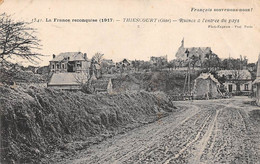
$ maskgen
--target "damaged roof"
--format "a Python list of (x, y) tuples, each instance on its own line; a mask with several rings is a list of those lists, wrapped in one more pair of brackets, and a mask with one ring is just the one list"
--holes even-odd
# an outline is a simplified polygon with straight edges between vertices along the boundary
[(185, 54), (186, 50), (190, 51), (189, 52), (189, 55), (199, 56), (203, 57), (208, 53), (210, 53), (211, 49), (210, 47), (189, 47), (191, 48), (180, 47), (177, 52), (176, 55), (176, 57), (182, 57), (187, 54)]
[(217, 72), (218, 76), (221, 77), (224, 75), (225, 76), (227, 76), (232, 75), (232, 79), (247, 80), (253, 79), (252, 78), (251, 73), (247, 70), (221, 70)]
[(207, 79), (211, 79), (213, 81), (218, 85), (220, 85), (219, 81), (211, 74), (209, 73), (201, 73), (199, 77), (196, 78), (196, 81), (198, 79), (202, 79), (206, 80)]
[(65, 59), (68, 59), (68, 61), (83, 61), (87, 59), (84, 58), (84, 54), (80, 52), (63, 52), (65, 53), (61, 53), (51, 60), (52, 61), (61, 61)]

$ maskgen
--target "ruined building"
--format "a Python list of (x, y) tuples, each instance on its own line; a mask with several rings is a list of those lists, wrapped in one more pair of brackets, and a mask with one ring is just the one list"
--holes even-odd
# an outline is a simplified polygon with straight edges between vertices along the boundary
[(241, 92), (242, 95), (249, 95), (252, 91), (252, 78), (251, 73), (247, 70), (221, 70), (217, 72), (218, 76), (224, 78), (225, 80), (223, 84), (227, 91), (227, 92), (232, 93)]
[(51, 72), (56, 72), (54, 73), (63, 72), (82, 72), (80, 71), (88, 72), (89, 74), (90, 62), (87, 58), (87, 54), (85, 52), (84, 54), (80, 52), (64, 52), (66, 53), (61, 53), (57, 56), (53, 54), (53, 58), (50, 62), (50, 68)]
[(256, 84), (256, 95), (255, 99), (256, 97), (256, 102), (259, 107), (260, 105), (260, 53), (259, 55), (257, 69), (257, 74), (256, 79), (253, 83), (255, 86)]
[(188, 59), (187, 52), (186, 54), (187, 50), (189, 53), (189, 57), (194, 56), (199, 57), (203, 63), (204, 59), (205, 61), (206, 55), (207, 54), (212, 53), (211, 48), (212, 47), (184, 47), (184, 38), (181, 43), (181, 45), (176, 53), (176, 59), (182, 60), (186, 60)]
[(199, 99), (207, 97), (208, 98), (219, 98), (221, 96), (221, 92), (219, 90), (220, 83), (218, 81), (212, 74), (208, 73), (201, 73), (200, 76), (195, 79), (194, 84), (193, 92), (194, 94), (194, 98)]
[(53, 58), (50, 62), (50, 70), (52, 74), (50, 80), (47, 84), (48, 87), (58, 89), (62, 89), (71, 90), (80, 89), (80, 88), (83, 84), (87, 82), (87, 81), (90, 76), (90, 70), (91, 62), (87, 59), (87, 55), (85, 52), (84, 54), (80, 52), (64, 52), (66, 53), (61, 53), (57, 56), (53, 54)]

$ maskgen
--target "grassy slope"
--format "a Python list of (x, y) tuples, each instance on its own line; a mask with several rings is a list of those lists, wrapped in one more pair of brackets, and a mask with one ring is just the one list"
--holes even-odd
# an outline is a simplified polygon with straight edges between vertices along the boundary
[(96, 143), (106, 138), (152, 121), (156, 120), (159, 113), (166, 114), (173, 111), (175, 109), (173, 105), (163, 93), (151, 93), (143, 92), (112, 95), (89, 95), (79, 92), (74, 92), (56, 91), (45, 88), (20, 88), (12, 89), (8, 87), (0, 87), (0, 101), (1, 123), (1, 145), (2, 149), (1, 158), (2, 162), (18, 161), (27, 163), (32, 162), (34, 163), (45, 155), (58, 150), (63, 150), (70, 149), (68, 145), (77, 141), (84, 142), (84, 145), (79, 146), (86, 147), (90, 144)]
[[(137, 84), (140, 85), (140, 89), (142, 90), (153, 91), (162, 91), (166, 93), (177, 94), (179, 94), (183, 92), (184, 83), (186, 74), (186, 70), (174, 70), (172, 71), (153, 72), (143, 73), (133, 73), (126, 76), (131, 76), (131, 78), (127, 78), (124, 76), (120, 77), (120, 76), (114, 78), (113, 81), (113, 86), (115, 90), (122, 87), (127, 89), (127, 86), (129, 89), (131, 85), (136, 81), (140, 82)], [(200, 71), (192, 70), (191, 73), (191, 78), (192, 86), (194, 80), (200, 73)]]

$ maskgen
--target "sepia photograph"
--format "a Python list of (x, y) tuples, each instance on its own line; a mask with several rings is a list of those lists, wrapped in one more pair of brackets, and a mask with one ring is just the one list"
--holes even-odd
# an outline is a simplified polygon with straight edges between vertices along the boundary
[(0, 164), (7, 164), (209, 164), (260, 164), (260, 0), (182, 0), (68, 0), (0, 0)]

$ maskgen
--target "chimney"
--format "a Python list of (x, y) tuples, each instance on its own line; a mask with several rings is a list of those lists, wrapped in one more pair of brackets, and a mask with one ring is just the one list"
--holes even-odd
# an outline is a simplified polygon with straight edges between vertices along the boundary
[(258, 59), (257, 72), (257, 77), (260, 77), (260, 53)]
[(55, 54), (53, 54), (53, 60), (55, 58)]
[(87, 59), (87, 54), (85, 52), (83, 56), (86, 61)]

